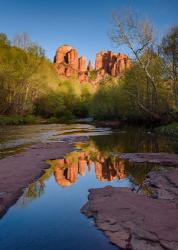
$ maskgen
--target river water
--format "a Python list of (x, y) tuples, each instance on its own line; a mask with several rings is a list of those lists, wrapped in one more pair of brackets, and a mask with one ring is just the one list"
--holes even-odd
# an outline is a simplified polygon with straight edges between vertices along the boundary
[(144, 164), (140, 165), (130, 164), (114, 156), (114, 153), (123, 152), (178, 152), (178, 143), (165, 137), (156, 135), (147, 129), (139, 128), (123, 128), (115, 131), (105, 128), (95, 128), (94, 126), (85, 124), (74, 124), (70, 125), (40, 125), (9, 127), (0, 127), (0, 157), (2, 158), (19, 152), (29, 145), (40, 142), (56, 141), (61, 140), (66, 136), (89, 135), (89, 140), (84, 143), (77, 143), (74, 151), (66, 155), (63, 159), (49, 160), (46, 162), (49, 166), (44, 175), (40, 177), (38, 181), (30, 184), (28, 188), (24, 190), (24, 194), (19, 199), (8, 211), (0, 221), (0, 250), (40, 250), (38, 249), (55, 250), (112, 250), (119, 249), (110, 244), (108, 240), (101, 231), (97, 230), (92, 220), (88, 219), (80, 213), (80, 209), (87, 200), (88, 189), (109, 185), (133, 188), (135, 191), (149, 193), (149, 190), (145, 190), (142, 184), (147, 173), (153, 168), (161, 168), (157, 166), (152, 166)]

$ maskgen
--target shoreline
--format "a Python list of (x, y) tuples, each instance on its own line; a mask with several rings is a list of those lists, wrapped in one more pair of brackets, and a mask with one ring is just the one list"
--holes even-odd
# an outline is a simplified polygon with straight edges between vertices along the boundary
[(81, 208), (81, 212), (87, 217), (93, 219), (97, 228), (103, 231), (104, 233), (109, 239), (111, 243), (123, 249), (141, 250), (144, 249), (155, 250), (153, 249), (162, 250), (178, 250), (178, 170), (172, 170), (166, 171), (151, 171), (147, 176), (143, 185), (151, 191), (151, 195), (149, 196), (142, 194), (138, 194), (129, 188), (123, 187), (115, 187), (107, 186), (103, 188), (93, 189), (89, 190), (88, 202)]
[[(178, 170), (172, 170), (150, 171), (147, 176), (144, 182), (144, 186), (150, 189), (152, 194), (149, 197), (142, 194), (138, 194), (127, 188), (106, 187), (102, 188), (89, 190), (89, 201), (82, 207), (81, 212), (88, 217), (93, 218), (97, 227), (103, 231), (109, 238), (112, 243), (124, 249), (129, 249), (138, 250), (147, 249), (151, 250), (155, 248), (159, 250), (168, 249), (177, 250), (178, 236)], [(80, 142), (85, 142), (89, 138), (86, 136), (66, 136), (62, 141), (34, 144), (30, 146), (20, 153), (0, 159), (0, 219), (19, 198), (23, 193), (24, 189), (30, 184), (34, 182), (50, 167), (45, 161), (52, 159), (60, 159), (75, 149), (75, 143)], [(114, 155), (126, 161), (140, 163), (146, 162), (154, 164), (159, 164), (169, 166), (178, 166), (178, 155), (171, 153), (119, 153)], [(170, 229), (171, 235), (166, 233), (167, 224)], [(171, 230), (173, 227), (173, 234)]]
[(143, 163), (158, 164), (164, 166), (178, 166), (178, 154), (174, 153), (165, 153), (159, 152), (161, 153), (125, 153), (113, 154), (124, 160), (126, 160), (130, 162), (131, 163)]
[(66, 137), (63, 141), (59, 142), (41, 143), (32, 145), (23, 151), (17, 154), (0, 159), (0, 219), (7, 211), (18, 199), (22, 195), (24, 188), (28, 187), (28, 185), (32, 183), (38, 179), (44, 172), (50, 166), (45, 162), (50, 159), (59, 159), (64, 157), (68, 153), (74, 150), (75, 148), (74, 144), (80, 141), (84, 141), (88, 138), (79, 136), (77, 137)]

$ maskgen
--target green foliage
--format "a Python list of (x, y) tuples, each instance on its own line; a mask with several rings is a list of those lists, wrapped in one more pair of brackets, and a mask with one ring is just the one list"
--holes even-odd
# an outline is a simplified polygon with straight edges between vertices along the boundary
[[(124, 82), (123, 91), (125, 92), (124, 96), (128, 97), (126, 101), (128, 109), (127, 114), (131, 115), (136, 115), (142, 117), (148, 118), (149, 119), (152, 114), (163, 114), (170, 111), (172, 108), (171, 92), (169, 86), (164, 84), (163, 75), (164, 74), (162, 61), (160, 57), (156, 54), (152, 54), (153, 60), (152, 58), (152, 63), (149, 67), (149, 71), (155, 79), (157, 92), (155, 93), (155, 89), (149, 84), (147, 76), (142, 68), (140, 68), (139, 64), (135, 63), (131, 69), (127, 71), (125, 75)], [(144, 56), (143, 54), (142, 60), (144, 60)], [(154, 97), (157, 94), (157, 98)]]
[(91, 115), (96, 119), (111, 119), (115, 117), (115, 118), (119, 116), (119, 107), (118, 102), (119, 88), (118, 84), (117, 86), (108, 85), (104, 85), (99, 88), (92, 98), (91, 102), (90, 111)]
[(28, 115), (28, 119), (20, 121), (14, 117), (8, 118), (7, 116), (17, 115), (19, 117), (32, 114), (41, 115), (46, 118), (52, 117), (49, 122), (56, 122), (71, 119), (75, 117), (86, 117), (88, 114), (88, 107), (92, 90), (90, 84), (81, 84), (77, 79), (73, 78), (69, 80), (63, 80), (59, 78), (53, 64), (44, 56), (44, 50), (38, 45), (32, 42), (31, 41), (27, 34), (24, 33), (16, 36), (13, 43), (16, 46), (10, 46), (6, 34), (0, 34), (0, 45), (2, 42), (4, 46), (0, 46), (0, 89), (1, 87), (0, 96), (0, 114), (4, 116), (1, 123), (10, 124), (8, 123), (16, 124), (30, 122), (31, 118)]
[(97, 75), (97, 71), (96, 70), (92, 70), (91, 72), (90, 70), (90, 80), (93, 81), (95, 80)]
[[(163, 76), (164, 72), (163, 64), (161, 58), (156, 54), (151, 52), (150, 56), (152, 56), (152, 64), (148, 66), (149, 70), (154, 78), (156, 85), (157, 93), (155, 93), (155, 89), (148, 82), (149, 80), (144, 70), (140, 66), (136, 61), (132, 66), (131, 69), (127, 70), (122, 80), (118, 80), (117, 83), (110, 78), (110, 83), (104, 84), (100, 86), (92, 98), (90, 108), (90, 112), (92, 116), (96, 119), (112, 119), (147, 120), (151, 120), (154, 114), (158, 114), (161, 116), (173, 110), (173, 104), (171, 92), (169, 85), (165, 84)], [(148, 56), (144, 54), (141, 58), (142, 62)]]
[(24, 124), (33, 124), (38, 122), (40, 120), (38, 118), (33, 115), (29, 115), (31, 114), (24, 116), (23, 119)]
[(32, 124), (40, 122), (38, 121), (40, 120), (36, 117), (32, 115), (23, 116), (19, 115), (14, 115), (12, 116), (0, 116), (0, 125), (15, 125), (28, 124)]
[(156, 132), (166, 135), (170, 136), (174, 136), (176, 140), (177, 137), (178, 139), (178, 123), (174, 122), (175, 123), (172, 123), (168, 125), (162, 126), (155, 129)]
[(37, 98), (35, 112), (45, 117), (56, 117), (61, 118), (60, 120), (72, 119), (75, 117), (84, 117), (88, 116), (88, 108), (91, 95), (92, 91), (91, 86), (88, 84), (84, 84), (82, 85), (78, 80), (74, 79), (69, 79), (71, 80), (60, 80), (59, 86), (54, 90), (52, 90), (47, 93), (38, 99)]
[(50, 117), (48, 120), (48, 123), (52, 124), (56, 124), (59, 123), (59, 119), (56, 117), (52, 117), (54, 116)]
[[(0, 33), (0, 116), (0, 124), (18, 124), (35, 123), (34, 118), (31, 114), (39, 115), (45, 118), (48, 118), (50, 123), (54, 123), (71, 120), (77, 118), (86, 117), (90, 115), (96, 119), (148, 120), (149, 121), (155, 118), (165, 117), (168, 113), (174, 113), (177, 109), (174, 98), (175, 92), (170, 83), (167, 72), (165, 72), (165, 61), (163, 57), (160, 57), (158, 53), (150, 48), (142, 52), (129, 70), (126, 71), (124, 76), (120, 79), (106, 76), (98, 86), (90, 84), (82, 84), (74, 77), (67, 80), (59, 78), (53, 64), (45, 57), (44, 51), (39, 45), (32, 42), (26, 33), (17, 35), (12, 46), (5, 33)], [(90, 80), (95, 81), (97, 72), (94, 70), (90, 72)], [(175, 88), (177, 85), (177, 77), (174, 82)], [(171, 55), (169, 51), (166, 57)]]
[(167, 79), (167, 81), (171, 84), (172, 94), (176, 108), (178, 107), (178, 26), (175, 26), (170, 29), (170, 30), (162, 39), (161, 46), (160, 44), (160, 49), (163, 59), (165, 66), (165, 75)]
[(6, 34), (4, 33), (0, 33), (0, 47), (10, 46), (10, 41), (8, 39)]
[(7, 115), (18, 114), (22, 115), (29, 114), (33, 112), (34, 105), (34, 101), (40, 96), (44, 94), (52, 85), (54, 89), (58, 84), (58, 78), (54, 68), (52, 64), (49, 60), (45, 58), (41, 48), (34, 44), (31, 44), (28, 48), (24, 49), (19, 48), (10, 46), (0, 47), (0, 101), (0, 114)]

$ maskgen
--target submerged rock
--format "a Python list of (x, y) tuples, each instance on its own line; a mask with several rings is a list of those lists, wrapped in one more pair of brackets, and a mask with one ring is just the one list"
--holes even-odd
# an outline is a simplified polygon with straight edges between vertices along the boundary
[[(104, 188), (94, 189), (89, 190), (89, 201), (82, 207), (81, 212), (85, 214), (86, 216), (94, 218), (97, 227), (102, 230), (109, 238), (112, 243), (123, 249), (144, 250), (160, 250), (167, 249), (178, 250), (178, 193), (177, 189), (178, 185), (178, 170), (173, 171), (169, 171), (162, 174), (159, 172), (153, 172), (150, 174), (145, 182), (145, 186), (150, 187), (153, 194), (156, 193), (158, 199), (154, 199), (150, 197), (138, 194), (132, 191), (128, 188), (112, 187), (109, 186)], [(166, 194), (163, 194), (162, 190), (166, 190)]]

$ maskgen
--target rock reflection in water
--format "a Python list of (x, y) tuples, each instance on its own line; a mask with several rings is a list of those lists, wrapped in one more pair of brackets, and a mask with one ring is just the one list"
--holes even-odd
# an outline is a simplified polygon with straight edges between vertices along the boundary
[[(134, 189), (141, 190), (148, 193), (144, 188), (143, 184), (145, 177), (149, 171), (154, 168), (158, 168), (158, 166), (152, 166), (146, 163), (140, 164), (130, 163), (126, 161), (122, 160), (117, 157), (113, 155), (113, 152), (118, 152), (118, 147), (115, 151), (112, 145), (110, 146), (109, 141), (106, 145), (106, 147), (99, 147), (98, 142), (92, 139), (87, 143), (78, 143), (76, 146), (76, 150), (68, 154), (62, 159), (51, 160), (47, 161), (50, 166), (40, 178), (37, 182), (31, 184), (24, 193), (21, 204), (25, 204), (32, 200), (37, 198), (41, 196), (45, 191), (45, 184), (46, 180), (53, 175), (57, 184), (62, 187), (67, 187), (71, 186), (78, 181), (80, 175), (81, 176), (89, 175), (93, 170), (95, 174), (95, 180), (100, 181), (111, 182), (115, 180), (122, 180), (125, 178), (127, 178)], [(91, 185), (92, 188), (92, 182)]]
[[(48, 161), (49, 164), (55, 168), (54, 173), (55, 178), (57, 183), (63, 187), (67, 187), (75, 183), (78, 179), (78, 175), (83, 176), (85, 175), (86, 169), (87, 167), (88, 172), (90, 172), (93, 164), (93, 166), (95, 170), (96, 178), (100, 181), (111, 181), (115, 179), (122, 179), (126, 177), (124, 169), (125, 165), (124, 161), (122, 160), (117, 159), (113, 159), (110, 157), (104, 157), (103, 155), (99, 154), (96, 160), (92, 161), (89, 154), (85, 152), (74, 152), (70, 154), (70, 155), (63, 159), (55, 160)], [(75, 161), (74, 159), (75, 156)]]
[(88, 174), (94, 170), (95, 176), (98, 181), (108, 181), (110, 182), (117, 179), (122, 179), (126, 178), (125, 167), (125, 162), (122, 160), (107, 154), (101, 152), (93, 146), (85, 148), (85, 151), (75, 151), (68, 154), (64, 159), (48, 160), (47, 162), (50, 166), (45, 172), (38, 180), (37, 182), (30, 184), (17, 204), (21, 206), (26, 206), (30, 201), (40, 197), (45, 191), (45, 182), (53, 175), (57, 184), (62, 187), (68, 187), (72, 185), (77, 182), (80, 176), (84, 176)]

